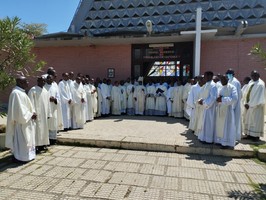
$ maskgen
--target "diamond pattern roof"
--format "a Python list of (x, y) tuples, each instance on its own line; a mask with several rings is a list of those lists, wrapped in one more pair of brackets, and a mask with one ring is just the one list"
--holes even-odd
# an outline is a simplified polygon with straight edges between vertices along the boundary
[(244, 20), (248, 21), (249, 26), (266, 23), (266, 0), (83, 0), (78, 8), (71, 24), (75, 26), (76, 32), (82, 32), (87, 31), (87, 33), (93, 36), (102, 35), (116, 35), (130, 33), (146, 33), (145, 21), (151, 20), (153, 25), (153, 32), (158, 33), (177, 32), (175, 31), (195, 29), (195, 11), (197, 7), (202, 7), (202, 28), (215, 27), (236, 27)]

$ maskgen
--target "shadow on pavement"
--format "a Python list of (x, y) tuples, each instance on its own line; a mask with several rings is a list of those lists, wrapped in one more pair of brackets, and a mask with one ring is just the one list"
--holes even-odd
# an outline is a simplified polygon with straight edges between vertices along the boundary
[[(190, 145), (188, 146), (202, 147), (206, 148), (208, 147), (213, 148), (217, 148), (217, 149), (221, 148), (221, 145), (217, 144), (203, 144), (199, 141), (197, 137), (191, 130), (188, 130), (180, 134), (186, 137), (186, 143)], [(250, 139), (241, 139), (241, 141), (236, 144), (243, 144), (247, 145), (248, 144), (257, 147), (261, 146), (266, 144), (266, 141), (262, 140), (254, 141)], [(231, 149), (233, 149), (232, 147)]]
[(159, 122), (164, 122), (168, 124), (174, 124), (179, 123), (184, 125), (187, 126), (189, 122), (182, 118), (178, 118), (157, 116), (135, 116), (123, 115), (119, 116), (111, 115), (111, 116), (99, 118), (96, 119), (99, 120), (106, 120), (106, 119), (110, 120), (114, 120), (114, 122), (119, 122), (125, 120), (135, 120), (142, 121), (140, 120)]
[(232, 160), (232, 158), (230, 157), (222, 157), (220, 156), (216, 157), (212, 155), (208, 156), (209, 155), (200, 155), (192, 154), (188, 154), (188, 158), (187, 156), (186, 159), (195, 161), (196, 160), (200, 161), (205, 164), (208, 165), (214, 165), (212, 164), (220, 166), (226, 166), (228, 162)]
[(26, 163), (22, 163), (14, 162), (13, 155), (8, 155), (8, 156), (1, 158), (0, 159), (0, 172), (3, 172), (7, 170), (7, 169), (16, 168), (25, 164)]

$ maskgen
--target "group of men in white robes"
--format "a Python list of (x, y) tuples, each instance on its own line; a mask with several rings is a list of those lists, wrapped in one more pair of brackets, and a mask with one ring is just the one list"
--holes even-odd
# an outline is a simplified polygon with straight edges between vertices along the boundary
[(221, 144), (223, 148), (235, 147), (237, 141), (240, 141), (242, 137), (257, 140), (263, 136), (264, 124), (265, 87), (264, 83), (260, 78), (258, 71), (251, 71), (251, 80), (244, 86), (245, 88), (241, 90), (240, 82), (234, 77), (234, 70), (230, 69), (225, 74), (219, 76), (220, 81), (213, 81), (213, 73), (209, 71), (204, 73), (204, 76), (199, 76), (196, 84), (192, 86), (188, 94), (186, 110), (190, 118), (189, 129), (193, 131), (200, 141), (204, 143), (214, 143)]
[(145, 86), (143, 83), (143, 77), (139, 77), (138, 82), (134, 82), (133, 80), (128, 80), (124, 85), (124, 82), (116, 82), (112, 87), (108, 87), (106, 79), (103, 79), (102, 83), (98, 84), (98, 89), (100, 93), (102, 99), (101, 102), (101, 115), (105, 116), (110, 114), (115, 115), (127, 114), (128, 115), (150, 115), (163, 116), (167, 115), (173, 117), (182, 118), (186, 112), (184, 105), (187, 99), (190, 87), (192, 86), (190, 81), (186, 85), (186, 90), (179, 79), (176, 83), (172, 82), (168, 88), (168, 84), (162, 82), (154, 83), (151, 81)]
[(94, 80), (79, 74), (74, 80), (74, 73), (63, 73), (61, 81), (57, 85), (55, 69), (49, 68), (45, 76), (38, 77), (36, 86), (32, 87), (27, 95), (25, 91), (29, 85), (26, 77), (17, 77), (16, 86), (10, 93), (7, 126), (6, 147), (11, 149), (16, 160), (23, 161), (29, 161), (35, 158), (36, 150), (43, 150), (48, 145), (56, 141), (58, 131), (83, 128), (85, 123), (92, 120), (96, 117), (105, 116), (110, 114), (117, 115), (125, 114), (132, 115), (156, 115), (189, 118), (189, 127), (202, 143), (216, 143), (221, 144), (223, 148), (234, 147), (237, 141), (240, 141), (244, 134), (246, 138), (256, 140), (263, 136), (264, 128), (265, 85), (257, 71), (251, 71), (251, 79), (247, 79), (243, 88), (234, 76), (234, 71), (230, 68), (225, 75), (220, 75), (218, 80), (213, 81), (213, 73), (209, 71), (201, 76), (197, 77), (196, 81), (189, 81), (184, 87), (180, 80), (166, 84), (162, 82), (156, 83), (149, 82), (145, 87), (142, 76), (135, 82), (129, 79), (126, 83), (116, 81), (113, 86), (108, 80), (94, 82)]
[(64, 124), (64, 130), (75, 129), (80, 129), (84, 128), (84, 123), (94, 120), (95, 117), (97, 117), (97, 112), (99, 111), (98, 104), (98, 97), (97, 88), (95, 87), (93, 82), (94, 80), (81, 74), (77, 74), (76, 78), (74, 78), (74, 72), (64, 73), (62, 75), (63, 80), (59, 81), (59, 91), (61, 99), (62, 112)]

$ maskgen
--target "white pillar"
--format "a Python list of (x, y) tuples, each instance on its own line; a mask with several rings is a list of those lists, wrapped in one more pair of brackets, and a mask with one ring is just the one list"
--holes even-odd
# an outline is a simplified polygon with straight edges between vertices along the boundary
[(194, 54), (195, 52), (194, 63), (194, 76), (196, 76), (200, 74), (200, 64), (201, 48), (201, 24), (202, 12), (202, 8), (198, 7), (196, 11), (196, 30), (195, 43), (194, 48), (195, 46)]

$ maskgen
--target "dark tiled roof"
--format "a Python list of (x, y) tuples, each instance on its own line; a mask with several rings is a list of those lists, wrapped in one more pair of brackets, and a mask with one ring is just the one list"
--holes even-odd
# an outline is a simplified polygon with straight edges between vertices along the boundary
[(76, 32), (82, 32), (86, 31), (86, 34), (95, 36), (99, 35), (134, 34), (146, 33), (145, 21), (151, 20), (153, 24), (153, 32), (158, 33), (176, 32), (182, 30), (188, 30), (195, 27), (195, 11), (197, 7), (202, 7), (202, 27), (237, 27), (243, 19), (247, 21), (250, 26), (266, 23), (266, 0), (83, 0), (80, 5), (74, 17), (71, 25), (75, 26)]
[(56, 32), (58, 33), (54, 33), (42, 35), (38, 37), (34, 38), (37, 39), (43, 39), (56, 38), (69, 39), (73, 39), (71, 38), (76, 37), (78, 38), (83, 37), (83, 33), (82, 35), (77, 33), (63, 32)]

